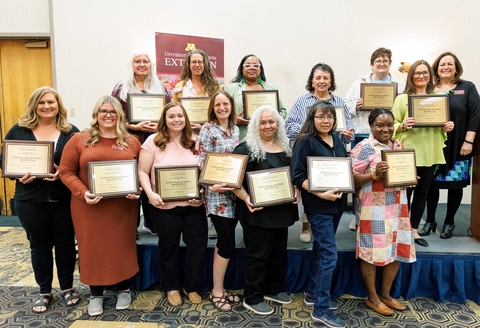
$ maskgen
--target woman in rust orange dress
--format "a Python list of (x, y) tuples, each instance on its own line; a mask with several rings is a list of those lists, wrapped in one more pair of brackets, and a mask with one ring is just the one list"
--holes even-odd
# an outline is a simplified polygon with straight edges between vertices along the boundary
[(106, 288), (116, 285), (115, 289), (119, 291), (116, 309), (127, 309), (132, 301), (129, 289), (130, 279), (139, 271), (136, 248), (136, 228), (138, 209), (138, 195), (129, 195), (124, 198), (113, 198), (105, 199), (89, 192), (88, 183), (88, 162), (99, 161), (128, 160), (137, 159), (140, 149), (140, 143), (138, 139), (128, 133), (124, 121), (124, 116), (122, 108), (118, 100), (111, 96), (103, 96), (96, 104), (92, 115), (93, 121), (90, 128), (74, 135), (65, 147), (60, 166), (60, 176), (62, 181), (72, 192), (71, 208), (73, 221), (79, 249), (80, 281), (90, 286), (92, 297), (87, 311), (91, 316), (100, 315), (103, 311), (103, 293)]

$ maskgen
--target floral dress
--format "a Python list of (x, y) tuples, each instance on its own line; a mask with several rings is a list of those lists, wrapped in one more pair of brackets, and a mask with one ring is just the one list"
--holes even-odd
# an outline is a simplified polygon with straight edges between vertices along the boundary
[[(384, 266), (394, 261), (410, 263), (416, 261), (414, 242), (409, 216), (406, 191), (406, 187), (385, 188), (383, 179), (369, 182), (358, 189), (355, 196), (355, 210), (358, 227), (356, 235), (356, 257), (377, 266)], [(381, 150), (391, 150), (388, 146), (377, 141), (371, 134), (370, 137), (365, 139), (355, 146), (351, 153), (353, 169), (355, 173), (367, 173), (375, 169), (377, 163), (381, 161)], [(403, 145), (398, 140), (393, 140), (393, 149), (403, 149)]]
[[(231, 128), (231, 132), (229, 134), (219, 123), (216, 119), (203, 125), (199, 134), (199, 139), (200, 143), (199, 150), (199, 163), (200, 169), (202, 169), (205, 158), (207, 152), (232, 153), (235, 148), (239, 143), (239, 128), (235, 126)], [(209, 188), (205, 188), (205, 199), (207, 214), (211, 214), (223, 217), (231, 218), (235, 218), (235, 193), (228, 191), (229, 192), (219, 193), (210, 191)]]

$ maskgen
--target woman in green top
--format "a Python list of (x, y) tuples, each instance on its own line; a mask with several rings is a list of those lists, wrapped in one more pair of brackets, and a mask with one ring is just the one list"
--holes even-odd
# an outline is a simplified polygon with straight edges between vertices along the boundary
[[(240, 140), (243, 140), (246, 134), (249, 121), (245, 116), (242, 95), (242, 90), (277, 90), (277, 88), (266, 82), (265, 70), (261, 61), (258, 57), (252, 54), (250, 54), (243, 57), (237, 70), (237, 75), (231, 80), (231, 84), (225, 87), (225, 91), (234, 98), (235, 106), (237, 113), (237, 125), (240, 130)], [(285, 120), (287, 112), (280, 99), (279, 100), (279, 110), (281, 115)]]
[(426, 201), (428, 190), (432, 180), (436, 164), (444, 164), (445, 160), (443, 152), (443, 148), (445, 147), (446, 133), (452, 131), (455, 124), (451, 121), (445, 123), (443, 127), (415, 127), (416, 119), (408, 116), (408, 96), (415, 94), (419, 95), (434, 94), (434, 86), (433, 71), (430, 65), (424, 60), (418, 60), (411, 66), (407, 76), (406, 86), (404, 93), (396, 98), (394, 104), (392, 111), (395, 118), (395, 129), (394, 138), (403, 143), (405, 149), (410, 148), (415, 148), (417, 174), (420, 178), (415, 189), (407, 188), (407, 196), (408, 200), (412, 199), (410, 207), (410, 217), (415, 243), (421, 246), (427, 247), (428, 243), (425, 239), (421, 238), (417, 231), (420, 221), (425, 209)]

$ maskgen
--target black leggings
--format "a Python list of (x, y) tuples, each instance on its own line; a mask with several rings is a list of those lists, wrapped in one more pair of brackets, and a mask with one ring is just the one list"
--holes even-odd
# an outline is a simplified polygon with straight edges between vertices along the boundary
[[(463, 196), (463, 189), (449, 189), (447, 199), (447, 209), (444, 224), (453, 225), (454, 223), (454, 218), (457, 211), (460, 206)], [(430, 188), (427, 198), (427, 222), (431, 223), (435, 222), (435, 216), (439, 198), (440, 193), (439, 189), (434, 189)]]
[(52, 254), (52, 249), (55, 249), (55, 260), (60, 288), (63, 290), (71, 289), (73, 284), (73, 275), (75, 267), (76, 255), (74, 237), (74, 230), (70, 212), (70, 201), (33, 203), (25, 201), (15, 200), (15, 206), (20, 222), (25, 230), (30, 243), (31, 255), (31, 259), (36, 282), (40, 287), (40, 294), (47, 294), (51, 292), (53, 276), (53, 264), (54, 258)]
[[(412, 229), (418, 229), (420, 221), (424, 213), (427, 199), (427, 195), (434, 175), (435, 165), (430, 167), (417, 167), (417, 174), (420, 178), (416, 187), (414, 188), (407, 188), (407, 196), (410, 207), (410, 218)], [(413, 198), (410, 206), (410, 201), (413, 192)]]
[(223, 258), (230, 259), (234, 252), (235, 248), (235, 229), (239, 219), (223, 217), (211, 214), (209, 214), (218, 236), (217, 242), (216, 246), (218, 250), (218, 254)]
[(113, 285), (107, 286), (96, 286), (90, 285), (91, 295), (94, 297), (99, 297), (103, 296), (105, 288), (106, 289), (113, 289), (115, 286), (115, 290), (120, 291), (128, 290), (130, 285), (130, 278)]

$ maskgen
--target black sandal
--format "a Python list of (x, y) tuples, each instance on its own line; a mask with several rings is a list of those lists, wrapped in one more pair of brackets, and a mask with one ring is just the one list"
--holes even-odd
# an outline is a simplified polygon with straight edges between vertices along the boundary
[[(64, 292), (62, 292), (63, 300), (61, 304), (63, 305), (61, 306), (73, 306), (77, 305), (80, 301), (81, 298), (80, 297), (77, 292), (73, 289), (69, 289)], [(70, 305), (69, 303), (70, 301)]]
[[(227, 312), (225, 311), (230, 311), (232, 308), (229, 301), (228, 300), (224, 295), (220, 296), (214, 296), (213, 293), (210, 293), (210, 300), (218, 311)], [(226, 305), (228, 305), (228, 308), (225, 308)]]
[(241, 300), (241, 296), (233, 293), (227, 290), (224, 290), (223, 293), (223, 297), (228, 300), (229, 303), (239, 303)]
[[(52, 300), (52, 295), (47, 295), (40, 295), (32, 308), (32, 311), (35, 313), (43, 313), (47, 311), (49, 309), (51, 300)], [(45, 310), (35, 310), (36, 307), (45, 307)]]

